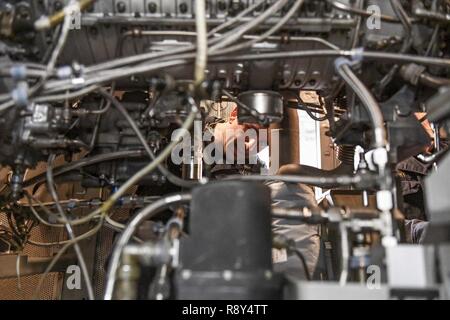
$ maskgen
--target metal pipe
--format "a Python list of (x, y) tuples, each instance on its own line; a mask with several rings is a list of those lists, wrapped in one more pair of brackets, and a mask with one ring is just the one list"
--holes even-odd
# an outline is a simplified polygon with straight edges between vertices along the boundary
[[(140, 25), (145, 26), (151, 24), (156, 24), (159, 26), (195, 26), (195, 19), (185, 18), (146, 17), (142, 17), (138, 18), (134, 16), (98, 17), (84, 15), (82, 18), (82, 25), (109, 24)], [(356, 23), (355, 19), (322, 18), (306, 18), (302, 17), (300, 18), (292, 19), (290, 23), (286, 24), (286, 29), (297, 29), (304, 27), (318, 26), (322, 27), (326, 26), (332, 29), (346, 29), (353, 28)], [(259, 25), (258, 28), (266, 28), (276, 24), (281, 20), (277, 17), (271, 17)], [(221, 18), (209, 18), (207, 22), (208, 27), (213, 27), (218, 26), (226, 22), (228, 20)], [(241, 22), (249, 22), (255, 19), (252, 17), (245, 17), (239, 20)]]
[(140, 211), (135, 217), (133, 217), (124, 230), (117, 242), (117, 243), (112, 252), (111, 258), (107, 275), (107, 282), (105, 291), (104, 300), (112, 300), (117, 273), (120, 263), (122, 251), (140, 224), (151, 217), (174, 204), (182, 202), (189, 202), (192, 198), (190, 194), (176, 194), (165, 197), (159, 200)]
[(384, 126), (384, 121), (382, 112), (378, 103), (375, 99), (370, 91), (364, 84), (361, 80), (360, 81), (346, 62), (337, 64), (337, 71), (340, 76), (355, 93), (358, 97), (366, 109), (368, 113), (372, 123), (373, 127), (374, 139), (374, 143), (376, 148), (382, 148), (386, 147), (387, 143), (386, 136), (386, 132)]
[(272, 176), (256, 175), (230, 175), (232, 176), (225, 177), (224, 180), (234, 180), (263, 181), (282, 181), (288, 183), (301, 183), (309, 185), (318, 186), (318, 187), (332, 185), (347, 186), (351, 186), (357, 184), (362, 181), (361, 177), (357, 175), (353, 176), (346, 175), (342, 175), (331, 177), (312, 176), (296, 175), (276, 175)]
[[(145, 151), (141, 150), (128, 150), (124, 151), (121, 151), (110, 153), (103, 154), (86, 158), (76, 161), (54, 168), (54, 177), (61, 175), (65, 173), (79, 169), (88, 166), (104, 162), (127, 158), (141, 157), (145, 155)], [(23, 187), (25, 188), (35, 184), (46, 180), (46, 172), (36, 176), (25, 181), (24, 180)]]

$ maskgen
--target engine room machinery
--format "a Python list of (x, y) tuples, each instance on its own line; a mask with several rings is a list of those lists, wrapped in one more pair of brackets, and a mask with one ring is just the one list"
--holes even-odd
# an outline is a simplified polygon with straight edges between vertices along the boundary
[[(450, 299), (450, 203), (446, 187), (450, 172), (446, 141), (449, 130), (450, 108), (450, 0), (0, 0), (0, 282), (2, 299), (262, 299)], [(332, 166), (318, 168), (299, 164), (299, 155), (302, 145), (300, 113), (322, 125), (322, 150), (337, 157)], [(301, 244), (278, 232), (277, 220), (317, 228), (320, 268), (311, 271)], [(273, 188), (278, 182), (290, 188), (300, 184), (323, 194), (315, 205), (295, 205), (295, 198), (278, 200)], [(410, 218), (404, 199), (406, 185), (424, 199), (420, 218)], [(304, 274), (300, 276), (278, 268), (274, 252), (294, 257)], [(219, 145), (218, 129), (233, 125), (243, 140)], [(426, 173), (408, 167), (412, 175), (399, 174), (399, 166), (410, 159)], [(420, 223), (426, 229), (419, 239), (411, 239), (410, 227)], [(259, 153), (250, 153), (255, 142)], [(259, 152), (267, 146), (266, 158)]]

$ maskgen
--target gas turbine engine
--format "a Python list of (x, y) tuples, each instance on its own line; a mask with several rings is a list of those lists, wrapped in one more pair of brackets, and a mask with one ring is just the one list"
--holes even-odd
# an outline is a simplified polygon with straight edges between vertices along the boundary
[[(445, 87), (450, 86), (449, 38), (450, 4), (447, 0), (424, 1), (334, 0), (126, 0), (73, 0), (19, 1), (5, 0), (0, 5), (0, 166), (9, 168), (9, 178), (0, 192), (1, 209), (9, 216), (9, 227), (0, 233), (10, 252), (19, 253), (30, 243), (30, 232), (38, 223), (66, 227), (79, 262), (83, 266), (80, 247), (70, 227), (96, 223), (86, 237), (90, 237), (106, 225), (121, 232), (110, 258), (105, 298), (137, 299), (145, 282), (147, 298), (225, 297), (231, 291), (241, 298), (280, 298), (283, 293), (283, 276), (272, 272), (271, 247), (295, 250), (287, 239), (272, 238), (270, 224), (274, 216), (330, 227), (340, 234), (334, 273), (326, 275), (328, 280), (350, 281), (365, 281), (360, 271), (372, 264), (389, 269), (374, 252), (384, 251), (404, 241), (402, 208), (394, 167), (405, 159), (421, 154), (424, 163), (440, 161), (446, 151), (440, 147), (439, 125), (446, 127)], [(238, 121), (281, 129), (282, 166), (278, 173), (268, 176), (232, 176), (221, 182), (210, 182), (211, 170), (194, 151), (187, 157), (193, 161), (178, 166), (169, 156), (184, 132), (191, 132), (194, 121), (200, 122), (203, 131), (229, 118), (231, 104), (238, 107)], [(261, 183), (267, 180), (301, 183), (328, 189), (360, 192), (364, 198), (363, 205), (345, 209), (332, 204), (318, 208), (272, 208), (269, 190)], [(338, 147), (342, 164), (331, 171), (298, 165), (298, 131), (298, 110), (317, 121), (329, 123), (328, 136)], [(102, 189), (100, 197), (63, 202), (51, 189), (65, 183), (77, 183), (84, 189)], [(432, 141), (414, 113), (433, 111), (434, 149), (428, 154), (424, 154)], [(117, 208), (141, 209), (135, 217), (117, 224), (109, 215)], [(138, 226), (152, 220), (162, 220), (139, 241), (131, 243)], [(46, 204), (37, 200), (34, 194), (45, 184), (54, 201)], [(50, 170), (29, 178), (27, 173), (46, 160)], [(303, 101), (301, 92), (315, 92), (317, 101)], [(356, 171), (354, 162), (356, 146), (364, 151)], [(72, 210), (80, 207), (91, 209), (89, 214), (72, 214)], [(55, 167), (56, 156), (63, 156), (66, 163)], [(86, 296), (94, 298), (88, 277)], [(227, 203), (235, 201), (231, 215), (226, 212)], [(364, 154), (370, 154), (370, 165), (364, 162)], [(369, 206), (369, 194), (376, 204)], [(204, 253), (204, 261), (195, 260)], [(180, 240), (187, 233), (190, 239)]]

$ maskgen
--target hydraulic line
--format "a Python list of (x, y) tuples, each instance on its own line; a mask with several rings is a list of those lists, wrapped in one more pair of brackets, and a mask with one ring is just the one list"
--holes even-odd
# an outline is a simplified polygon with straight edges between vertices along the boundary
[(104, 300), (112, 300), (113, 296), (115, 283), (118, 269), (120, 264), (120, 260), (123, 249), (130, 240), (137, 228), (143, 221), (147, 220), (163, 210), (168, 208), (174, 204), (191, 201), (191, 194), (176, 194), (174, 195), (170, 195), (157, 201), (145, 208), (135, 215), (127, 225), (120, 236), (112, 252), (107, 275), (106, 277), (107, 281), (104, 298)]

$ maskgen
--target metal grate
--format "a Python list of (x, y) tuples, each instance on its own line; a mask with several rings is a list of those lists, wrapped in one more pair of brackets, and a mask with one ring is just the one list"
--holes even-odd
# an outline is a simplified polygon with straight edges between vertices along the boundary
[[(96, 250), (96, 255), (94, 276), (93, 279), (95, 295), (97, 299), (102, 299), (104, 293), (106, 282), (106, 272), (108, 265), (108, 259), (112, 249), (114, 241), (114, 237), (115, 231), (111, 230), (112, 229), (103, 228), (100, 232), (97, 239)], [(119, 209), (114, 211), (114, 213), (112, 216), (115, 220), (120, 221), (126, 220), (130, 214), (130, 210), (126, 209)]]
[[(34, 297), (34, 293), (42, 275), (29, 275), (20, 277), (20, 282), (21, 288), (18, 287), (19, 282), (17, 278), (0, 279), (0, 300), (29, 300)], [(51, 273), (46, 276), (41, 290), (37, 298), (41, 300), (52, 300), (59, 299), (63, 277), (63, 273)], [(53, 228), (42, 225), (37, 225), (31, 232), (31, 240), (44, 243), (60, 241), (66, 238), (65, 234), (61, 228)], [(49, 257), (54, 255), (60, 247), (44, 247), (27, 244), (21, 254), (31, 257)], [(45, 171), (46, 163), (41, 163), (34, 169), (27, 172), (27, 177), (33, 176)], [(42, 201), (49, 196), (45, 193), (45, 188), (41, 188), (36, 195)], [(8, 222), (6, 214), (0, 212), (0, 222), (8, 227)], [(4, 181), (6, 177), (4, 169), (0, 181)]]
[(102, 299), (104, 292), (106, 284), (106, 274), (108, 258), (112, 247), (113, 241), (114, 231), (109, 229), (104, 228), (100, 231), (96, 246), (96, 253), (95, 268), (93, 278), (94, 292), (96, 299)]
[[(103, 227), (98, 234), (94, 259), (94, 269), (92, 273), (95, 295), (97, 299), (101, 299), (104, 292), (106, 271), (108, 260), (113, 244), (115, 231)], [(21, 277), (21, 282), (22, 290), (18, 290), (18, 283), (17, 278), (4, 279), (0, 279), (0, 300), (4, 299), (13, 300), (23, 300), (32, 299), (41, 275), (34, 275)], [(66, 233), (63, 228), (53, 228), (42, 225), (38, 225), (32, 230), (30, 239), (36, 242), (46, 243), (51, 242), (55, 242), (68, 239)], [(61, 297), (64, 273), (51, 273), (46, 278), (40, 294), (39, 299), (47, 300), (60, 299)], [(60, 248), (60, 246), (48, 247), (44, 247), (27, 244), (22, 253), (31, 257), (52, 257)], [(80, 198), (87, 198), (95, 196), (98, 191), (90, 190), (91, 192), (84, 194), (75, 194), (77, 188), (72, 184), (62, 184), (57, 188), (61, 199), (65, 199), (73, 197)], [(126, 221), (130, 214), (130, 209), (119, 209), (114, 212), (113, 219), (120, 221)], [(42, 201), (49, 201), (50, 199), (45, 187), (38, 189), (34, 195)], [(27, 173), (27, 179), (42, 172), (46, 169), (46, 163), (40, 163), (35, 170), (29, 170)], [(0, 213), (0, 223), (8, 224), (6, 214)], [(128, 194), (134, 194), (136, 191), (136, 186), (130, 190)]]
[[(40, 279), (41, 275), (33, 275), (29, 276), (25, 276), (20, 278), (21, 287), (20, 291), (18, 287), (18, 279), (14, 278), (4, 279), (0, 280), (0, 300), (30, 300), (33, 298), (35, 291)], [(59, 298), (60, 286), (62, 277), (62, 273), (51, 273), (47, 275), (41, 290), (38, 296), (38, 300), (55, 300)]]

